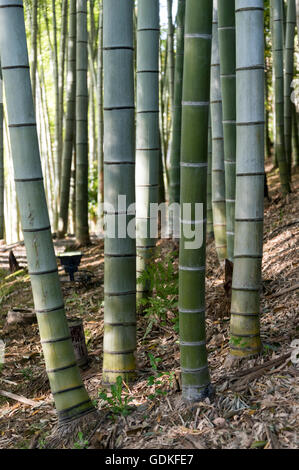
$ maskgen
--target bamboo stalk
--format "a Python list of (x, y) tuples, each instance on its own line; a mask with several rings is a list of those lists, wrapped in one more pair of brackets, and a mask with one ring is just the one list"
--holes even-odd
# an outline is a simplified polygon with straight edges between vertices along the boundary
[(283, 65), (283, 35), (282, 12), (282, 4), (281, 0), (271, 0), (272, 6), (272, 26), (273, 36), (272, 40), (273, 44), (273, 64), (275, 75), (275, 137), (275, 151), (279, 168), (281, 188), (284, 195), (290, 192), (288, 165), (286, 158), (284, 136), (284, 88)]
[[(135, 376), (136, 322), (136, 248), (135, 239), (130, 237), (126, 230), (128, 223), (134, 223), (134, 212), (131, 205), (135, 203), (135, 179), (134, 104), (133, 47), (133, 2), (129, 0), (103, 0), (103, 49), (104, 83), (104, 189), (105, 203), (109, 204), (105, 214), (105, 224), (108, 228), (115, 221), (116, 230), (114, 234), (106, 230), (105, 237), (105, 275), (104, 340), (103, 379), (104, 384), (113, 384), (120, 375), (126, 382)], [(119, 206), (119, 195), (125, 196), (125, 201)], [(119, 233), (119, 228), (123, 233)]]
[(230, 334), (230, 352), (232, 356), (243, 357), (250, 356), (260, 352), (262, 347), (260, 335), (259, 313), (260, 309), (261, 271), (263, 244), (263, 212), (264, 190), (264, 11), (263, 0), (236, 0), (236, 41), (238, 45), (236, 56), (237, 145), (236, 192), (234, 269), (233, 273), (232, 290)]
[[(157, 223), (157, 214), (151, 212), (151, 204), (157, 204), (159, 195), (159, 160), (160, 150), (159, 127), (159, 2), (155, 0), (138, 0), (137, 35), (137, 109), (136, 132), (136, 218), (137, 276), (143, 273), (153, 258), (156, 240), (151, 234), (151, 225)], [(137, 298), (147, 297), (149, 293), (149, 285), (145, 283), (137, 283)]]
[(218, 25), (217, 0), (214, 0), (213, 17), (213, 29), (211, 67), (211, 83), (210, 96), (211, 102), (210, 106), (211, 118), (212, 142), (212, 198), (213, 226), (216, 249), (220, 264), (226, 259), (227, 255), (226, 228), (226, 210), (225, 187), (224, 154), (224, 145), (222, 115), (222, 100), (220, 76), (220, 64), (218, 34)]
[(296, 7), (295, 0), (289, 0), (287, 4), (286, 33), (286, 38), (284, 52), (284, 136), (285, 148), (287, 164), (288, 164), (289, 178), (291, 181), (292, 159), (292, 106), (291, 95), (292, 91), (291, 84), (293, 79), (294, 69), (294, 43), (296, 20)]
[(79, 245), (86, 245), (90, 242), (88, 220), (88, 88), (87, 83), (88, 61), (88, 55), (87, 8), (87, 4), (86, 0), (77, 0), (77, 21), (76, 44), (76, 234), (76, 240)]
[(218, 0), (218, 23), (219, 41), (220, 63), (223, 121), (224, 147), (225, 171), (226, 210), (227, 258), (233, 262), (234, 250), (234, 234), (235, 230), (234, 225), (235, 212), (236, 156), (236, 77), (235, 51), (236, 49), (235, 28), (235, 0)]
[[(183, 71), (184, 49), (184, 31), (185, 9), (185, 0), (179, 0), (178, 5), (177, 19), (176, 42), (175, 78), (174, 79), (174, 101), (172, 127), (172, 136), (169, 169), (169, 204), (175, 203), (179, 203), (180, 197), (180, 155), (181, 133), (181, 119), (182, 111), (181, 107), (182, 95)], [(172, 233), (173, 229), (172, 219), (170, 219), (170, 233)]]
[[(212, 393), (207, 358), (205, 328), (205, 273), (207, 192), (208, 136), (211, 44), (212, 22), (212, 0), (186, 0), (184, 69), (182, 111), (181, 173), (181, 209), (187, 203), (191, 205), (191, 212), (187, 215), (181, 210), (181, 233), (179, 263), (179, 308), (182, 385), (183, 398), (188, 401), (198, 401)], [(195, 231), (194, 236), (201, 231), (203, 239), (190, 241), (189, 232), (190, 228)], [(201, 204), (203, 211), (198, 213), (196, 204)]]
[(17, 194), (21, 214), (22, 228), (26, 250), (34, 302), (48, 377), (60, 422), (69, 421), (92, 411), (93, 407), (83, 384), (76, 361), (65, 313), (63, 299), (58, 274), (44, 189), (38, 143), (30, 78), (23, 9), (23, 2), (19, 0), (0, 0), (0, 48), (3, 76), (7, 101), (7, 112)]
[(72, 159), (73, 147), (75, 139), (75, 113), (76, 77), (76, 0), (70, 0), (69, 13), (68, 55), (67, 89), (67, 107), (65, 123), (66, 124), (62, 160), (62, 167), (61, 190), (60, 198), (59, 221), (59, 236), (64, 237), (67, 231), (70, 193), (70, 183)]

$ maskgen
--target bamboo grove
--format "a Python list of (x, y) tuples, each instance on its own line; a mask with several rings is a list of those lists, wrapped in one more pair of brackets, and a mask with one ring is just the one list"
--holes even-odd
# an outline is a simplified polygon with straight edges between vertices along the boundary
[[(60, 239), (74, 233), (78, 247), (91, 244), (91, 235), (104, 238), (104, 321), (103, 384), (113, 385), (119, 375), (126, 382), (135, 380), (138, 369), (137, 338), (138, 319), (136, 305), (154, 295), (145, 274), (155, 261), (157, 235), (171, 237), (179, 244), (179, 281), (178, 296), (179, 336), (183, 399), (190, 402), (213, 396), (206, 345), (205, 316), (206, 240), (213, 240), (223, 274), (227, 263), (233, 263), (230, 335), (230, 356), (238, 359), (261, 354), (260, 303), (265, 177), (265, 159), (270, 160), (279, 172), (283, 198), (292, 190), (292, 171), (299, 163), (298, 138), (298, 109), (296, 74), (298, 66), (298, 2), (294, 0), (180, 0), (176, 2), (153, 0), (62, 0), (58, 1), (0, 0), (0, 239), (24, 238), (35, 308), (47, 371), (60, 424), (95, 411), (83, 384), (75, 358), (65, 313), (51, 231)], [(160, 7), (163, 2), (167, 23), (161, 28)], [(158, 207), (166, 212), (166, 231), (159, 214)]]

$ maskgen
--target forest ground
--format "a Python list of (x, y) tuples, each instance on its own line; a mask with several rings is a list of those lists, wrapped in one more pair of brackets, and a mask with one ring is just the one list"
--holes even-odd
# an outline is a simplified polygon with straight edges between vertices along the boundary
[[(174, 297), (173, 308), (150, 325), (147, 315), (139, 312), (137, 356), (138, 372), (136, 382), (123, 389), (121, 409), (125, 409), (125, 398), (133, 409), (127, 417), (116, 413), (100, 395), (101, 383), (103, 324), (103, 241), (94, 239), (92, 245), (82, 250), (81, 279), (71, 285), (60, 268), (67, 315), (83, 318), (89, 357), (89, 367), (81, 372), (88, 391), (100, 412), (100, 423), (90, 436), (79, 434), (71, 448), (126, 449), (142, 449), (293, 448), (298, 448), (298, 368), (291, 362), (292, 342), (298, 335), (299, 279), (299, 171), (293, 177), (293, 193), (283, 199), (280, 194), (278, 171), (268, 163), (267, 172), (271, 202), (265, 201), (264, 251), (263, 264), (263, 286), (261, 302), (261, 331), (264, 349), (259, 357), (241, 362), (228, 370), (224, 363), (229, 349), (229, 303), (224, 290), (224, 273), (218, 262), (213, 242), (208, 243), (207, 254), (206, 307), (207, 345), (212, 382), (216, 389), (214, 401), (207, 399), (193, 407), (187, 406), (181, 401), (178, 336), (174, 327), (177, 316)], [(0, 448), (44, 448), (46, 440), (57, 421), (50, 392), (36, 322), (29, 325), (6, 325), (6, 313), (14, 307), (33, 307), (29, 276), (23, 271), (9, 276), (8, 269), (8, 254), (10, 247), (1, 245), (0, 250), (0, 338), (6, 342), (5, 362), (0, 373)], [(169, 257), (174, 268), (170, 282), (175, 284), (177, 277), (177, 247), (173, 241), (163, 240), (158, 243), (158, 263)], [(26, 266), (25, 252), (22, 243), (12, 247), (20, 264)], [(73, 244), (74, 240), (70, 238), (64, 242), (55, 242), (57, 253)], [(160, 299), (156, 307), (159, 312), (167, 303)], [(17, 395), (16, 399), (5, 397), (5, 391)], [(94, 273), (91, 279), (84, 275), (84, 269)]]

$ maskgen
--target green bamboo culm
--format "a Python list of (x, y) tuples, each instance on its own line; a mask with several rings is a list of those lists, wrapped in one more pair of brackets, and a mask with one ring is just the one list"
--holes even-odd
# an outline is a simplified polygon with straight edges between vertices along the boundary
[(273, 36), (272, 40), (273, 48), (273, 64), (275, 76), (275, 152), (278, 163), (279, 169), (281, 189), (283, 194), (286, 194), (290, 192), (290, 187), (288, 165), (286, 158), (284, 135), (284, 87), (283, 64), (283, 32), (282, 9), (283, 5), (281, 0), (271, 0), (272, 10), (272, 28)]
[(104, 310), (104, 339), (103, 380), (104, 384), (113, 384), (120, 375), (127, 382), (135, 377), (136, 321), (136, 253), (135, 230), (135, 192), (134, 86), (133, 63), (133, 2), (129, 0), (103, 0), (103, 55), (104, 77), (104, 171), (105, 231)]
[(104, 166), (103, 162), (104, 158), (103, 149), (103, 50), (102, 46), (103, 38), (103, 13), (102, 6), (101, 4), (99, 15), (99, 30), (98, 37), (99, 35), (98, 48), (98, 57), (97, 80), (97, 94), (98, 116), (98, 121), (97, 125), (98, 131), (97, 151), (98, 163), (98, 195), (97, 200), (98, 204), (97, 211), (97, 227), (98, 233), (102, 234), (103, 211), (104, 193), (104, 186), (103, 175), (104, 171), (103, 166)]
[[(174, 89), (174, 101), (172, 127), (172, 135), (170, 156), (169, 169), (169, 205), (180, 202), (180, 156), (181, 134), (181, 122), (182, 108), (181, 104), (182, 98), (183, 69), (184, 57), (184, 32), (185, 10), (185, 0), (179, 0), (178, 4), (176, 38), (176, 55), (175, 66)], [(169, 216), (170, 234), (173, 234), (173, 213), (170, 211)]]
[(296, 108), (295, 104), (292, 104), (292, 145), (293, 165), (295, 166), (299, 166), (299, 138), (298, 134), (297, 117)]
[(70, 185), (71, 171), (73, 148), (75, 144), (75, 123), (76, 91), (76, 6), (76, 0), (70, 0), (69, 13), (68, 51), (67, 91), (67, 104), (65, 123), (65, 136), (63, 145), (62, 164), (61, 187), (60, 199), (59, 218), (58, 228), (60, 237), (64, 237), (67, 231), (68, 225), (69, 204), (70, 194)]
[(170, 102), (170, 109), (171, 113), (173, 112), (174, 94), (174, 75), (175, 71), (174, 48), (174, 28), (172, 18), (172, 12), (173, 0), (167, 0), (167, 8), (168, 26), (167, 39), (168, 43), (167, 54), (167, 68), (168, 82)]
[(234, 265), (232, 288), (230, 335), (230, 352), (232, 356), (243, 357), (258, 354), (261, 350), (260, 325), (259, 321), (260, 305), (261, 273), (263, 245), (264, 158), (264, 8), (264, 0), (236, 0), (236, 40), (238, 45), (236, 56), (237, 142), (236, 195)]
[(222, 99), (220, 77), (220, 65), (218, 35), (218, 25), (217, 0), (214, 0), (213, 15), (212, 49), (211, 64), (211, 81), (210, 98), (212, 141), (212, 198), (213, 224), (216, 250), (220, 264), (227, 258), (226, 228), (226, 210), (225, 187), (224, 150), (223, 126), (222, 121)]
[(85, 245), (90, 243), (88, 221), (88, 93), (87, 82), (88, 60), (88, 49), (87, 45), (88, 41), (87, 22), (87, 4), (86, 0), (77, 0), (77, 13), (76, 56), (76, 234), (76, 240), (79, 245)]
[(213, 240), (214, 238), (213, 220), (212, 201), (212, 140), (211, 123), (210, 112), (209, 114), (208, 139), (208, 162), (207, 185), (207, 240)]
[[(156, 244), (156, 239), (151, 231), (151, 226), (158, 223), (157, 213), (152, 210), (152, 204), (157, 204), (159, 196), (159, 168), (160, 148), (159, 125), (159, 0), (138, 0), (137, 31), (137, 100), (136, 145), (136, 202), (137, 262), (137, 277), (143, 273), (153, 258)], [(145, 282), (137, 282), (137, 299), (149, 296), (149, 285)]]
[(235, 0), (218, 0), (218, 24), (219, 42), (220, 64), (221, 84), (223, 119), (224, 149), (225, 169), (226, 214), (227, 255), (228, 260), (233, 261), (234, 249), (234, 229), (235, 207), (235, 184), (236, 179), (235, 175), (236, 167), (236, 78), (236, 62), (235, 52), (236, 48), (235, 27)]
[(291, 100), (291, 96), (292, 90), (291, 86), (294, 72), (294, 43), (296, 20), (296, 7), (295, 0), (289, 0), (287, 3), (286, 36), (284, 55), (284, 133), (286, 157), (290, 179), (291, 181), (292, 159), (292, 108), (293, 104)]
[(212, 18), (212, 0), (186, 0), (184, 70), (183, 83), (182, 116), (181, 169), (181, 232), (179, 262), (179, 313), (182, 389), (183, 400), (192, 401), (197, 401), (210, 394), (212, 390), (207, 360), (205, 328), (205, 274), (206, 240), (208, 142), (209, 100), (210, 88), (210, 73)]
[(63, 423), (78, 418), (94, 409), (83, 384), (77, 364), (65, 314), (64, 304), (58, 274), (57, 264), (53, 244), (43, 182), (30, 78), (24, 19), (23, 4), (22, 0), (0, 0), (0, 50), (7, 108), (7, 116), (13, 161), (17, 195), (21, 217), (22, 228), (26, 250), (34, 302), (39, 328), (46, 368), (59, 420)]
[(4, 216), (4, 158), (3, 137), (3, 83), (2, 79), (1, 62), (0, 64), (0, 240), (4, 239), (5, 235)]

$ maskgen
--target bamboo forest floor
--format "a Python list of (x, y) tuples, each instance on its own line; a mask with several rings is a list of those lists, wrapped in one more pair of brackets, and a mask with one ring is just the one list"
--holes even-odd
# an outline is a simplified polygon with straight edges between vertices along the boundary
[[(299, 171), (293, 176), (293, 192), (286, 199), (280, 196), (278, 171), (267, 165), (271, 202), (265, 201), (263, 284), (261, 312), (261, 328), (264, 350), (260, 356), (228, 369), (224, 366), (229, 347), (229, 304), (223, 287), (224, 275), (218, 263), (213, 242), (209, 242), (207, 252), (207, 344), (212, 383), (216, 386), (216, 396), (213, 402), (207, 400), (189, 408), (181, 401), (180, 385), (178, 336), (174, 329), (176, 314), (175, 309), (150, 325), (147, 315), (138, 314), (138, 375), (135, 383), (128, 386), (123, 393), (134, 410), (127, 416), (113, 414), (106, 401), (98, 396), (101, 384), (103, 325), (103, 241), (94, 239), (92, 245), (85, 249), (80, 268), (91, 271), (94, 275), (91, 279), (82, 270), (80, 280), (73, 284), (63, 281), (67, 315), (83, 318), (90, 363), (82, 373), (88, 391), (100, 411), (101, 421), (92, 436), (78, 435), (72, 448), (173, 449), (238, 448), (298, 448), (298, 378), (298, 370), (291, 360), (291, 343), (298, 335), (299, 279)], [(25, 325), (5, 325), (6, 313), (14, 307), (33, 307), (29, 278), (25, 271), (9, 276), (7, 261), (9, 248), (2, 245), (0, 249), (0, 262), (2, 266), (0, 274), (0, 337), (6, 342), (5, 359), (0, 376), (0, 448), (43, 448), (47, 437), (55, 425), (56, 417), (47, 379), (44, 370), (44, 362), (36, 323)], [(164, 262), (169, 253), (176, 273), (178, 263), (176, 246), (172, 241), (164, 240), (158, 243), (159, 260)], [(24, 266), (26, 259), (23, 244), (17, 244), (12, 248), (20, 264)], [(55, 245), (58, 251), (73, 243), (71, 239)], [(6, 391), (15, 395), (14, 399), (7, 397)], [(64, 281), (66, 276), (59, 270)], [(153, 369), (153, 356), (156, 361)]]

